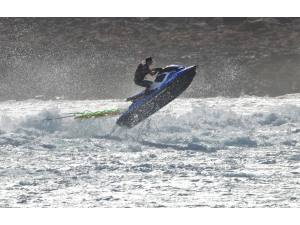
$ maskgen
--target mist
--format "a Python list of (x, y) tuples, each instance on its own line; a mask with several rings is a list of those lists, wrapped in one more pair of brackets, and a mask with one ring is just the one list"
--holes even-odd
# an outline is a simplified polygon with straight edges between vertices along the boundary
[(0, 18), (0, 100), (20, 100), (33, 98), (48, 99), (98, 99), (125, 98), (143, 89), (133, 84), (133, 75), (137, 66), (145, 57), (152, 56), (154, 60), (154, 67), (162, 67), (170, 64), (199, 65), (198, 72), (191, 86), (182, 96), (187, 97), (213, 97), (217, 96), (236, 97), (245, 95), (268, 96), (276, 96), (300, 92), (300, 18), (294, 18)]

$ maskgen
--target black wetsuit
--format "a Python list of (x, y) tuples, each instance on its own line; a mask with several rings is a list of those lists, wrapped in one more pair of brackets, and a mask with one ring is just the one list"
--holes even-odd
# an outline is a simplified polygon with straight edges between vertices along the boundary
[(146, 75), (150, 73), (151, 73), (151, 71), (149, 67), (146, 63), (140, 64), (139, 64), (136, 70), (135, 75), (134, 81), (137, 85), (148, 88), (151, 86), (152, 82), (147, 80), (144, 80)]

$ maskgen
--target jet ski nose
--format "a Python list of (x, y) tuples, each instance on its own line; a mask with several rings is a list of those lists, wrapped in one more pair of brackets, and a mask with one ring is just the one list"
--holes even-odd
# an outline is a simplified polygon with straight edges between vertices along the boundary
[(190, 72), (196, 72), (196, 70), (198, 67), (198, 65), (193, 65), (195, 66), (191, 66), (185, 69), (188, 69), (185, 71)]
[(186, 69), (191, 71), (194, 70), (194, 71), (200, 66), (196, 65), (191, 66), (187, 67), (186, 68)]

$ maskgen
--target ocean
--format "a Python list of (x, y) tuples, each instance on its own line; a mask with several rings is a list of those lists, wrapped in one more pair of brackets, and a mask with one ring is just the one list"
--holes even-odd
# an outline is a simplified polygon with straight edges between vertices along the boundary
[(237, 98), (216, 97), (206, 98), (181, 98), (177, 99), (132, 129), (121, 128), (115, 124), (117, 117), (81, 120), (71, 118), (47, 120), (71, 113), (88, 110), (92, 111), (116, 108), (125, 110), (130, 104), (121, 99), (91, 100), (43, 100), (33, 99), (17, 101), (9, 100), (0, 102), (0, 207), (300, 207), (300, 94), (290, 94), (276, 97), (264, 97), (244, 96)]

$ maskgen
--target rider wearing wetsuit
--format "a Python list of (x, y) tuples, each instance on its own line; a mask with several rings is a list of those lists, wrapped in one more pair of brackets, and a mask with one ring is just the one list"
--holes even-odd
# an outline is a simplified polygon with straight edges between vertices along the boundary
[(153, 61), (151, 57), (147, 57), (144, 62), (138, 65), (137, 69), (136, 70), (134, 80), (135, 84), (144, 87), (146, 87), (146, 90), (149, 89), (152, 83), (151, 81), (147, 80), (145, 80), (145, 76), (148, 74), (152, 75), (153, 77), (156, 73), (156, 70), (152, 70), (150, 69), (150, 65), (152, 65)]

